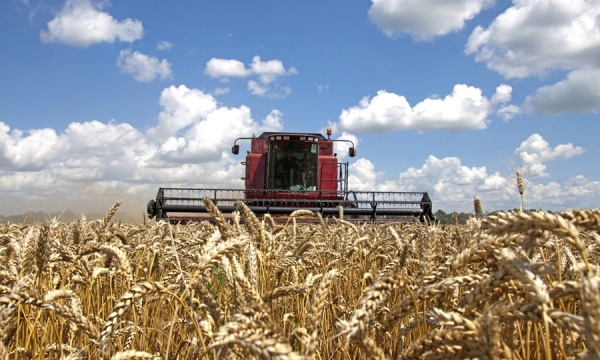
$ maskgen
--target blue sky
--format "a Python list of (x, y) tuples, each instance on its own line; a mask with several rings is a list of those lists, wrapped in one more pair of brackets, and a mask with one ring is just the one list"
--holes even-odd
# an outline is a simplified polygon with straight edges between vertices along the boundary
[(228, 153), (235, 138), (267, 131), (323, 132), (330, 125), (336, 138), (351, 139), (357, 143), (358, 157), (349, 159), (339, 147), (340, 158), (350, 163), (350, 188), (356, 190), (429, 191), (435, 209), (471, 211), (473, 196), (481, 197), (484, 210), (511, 209), (520, 205), (512, 173), (518, 167), (528, 171), (530, 179), (525, 195), (526, 207), (560, 210), (600, 205), (599, 133), (600, 80), (600, 0), (477, 0), (267, 1), (171, 1), (9, 0), (0, 2), (0, 198), (2, 215), (31, 211), (102, 211), (119, 198), (126, 212), (139, 212), (160, 186), (242, 187), (242, 158)]

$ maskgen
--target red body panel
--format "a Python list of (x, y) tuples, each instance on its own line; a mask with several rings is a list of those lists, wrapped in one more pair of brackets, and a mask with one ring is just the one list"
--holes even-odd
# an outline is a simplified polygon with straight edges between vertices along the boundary
[(326, 191), (336, 191), (338, 187), (337, 161), (336, 157), (324, 155), (319, 155), (319, 189)]
[(333, 141), (321, 140), (319, 143), (319, 152), (320, 156), (333, 156)]
[[(250, 203), (250, 205), (260, 205), (258, 206), (269, 204), (269, 206), (281, 206), (308, 207), (318, 206), (319, 202), (328, 201), (336, 201), (343, 200), (343, 196), (339, 196), (337, 192), (271, 192), (268, 198), (266, 192), (258, 191), (248, 191), (245, 195), (248, 200), (256, 200), (256, 203)], [(302, 200), (302, 202), (295, 203), (293, 200)], [(314, 203), (309, 201), (314, 199)], [(310, 200), (307, 202), (303, 200)]]
[(246, 189), (264, 189), (265, 183), (265, 174), (266, 156), (268, 149), (268, 139), (257, 139), (259, 138), (251, 140), (251, 153), (246, 156), (245, 186)]
[(256, 138), (258, 139), (253, 139), (251, 143), (251, 153), (255, 154), (259, 154), (266, 153), (268, 150), (268, 139), (260, 139)]
[(265, 170), (266, 154), (256, 154), (252, 153), (247, 155), (246, 160), (245, 185), (245, 189), (264, 189), (265, 178), (264, 180)]

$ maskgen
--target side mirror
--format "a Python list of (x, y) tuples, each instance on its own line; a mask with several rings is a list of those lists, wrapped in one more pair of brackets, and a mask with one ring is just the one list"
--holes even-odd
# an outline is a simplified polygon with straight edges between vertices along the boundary
[(234, 145), (231, 150), (232, 153), (236, 155), (239, 154), (239, 145)]
[(351, 157), (355, 157), (356, 155), (356, 149), (354, 147), (350, 147), (349, 150), (349, 156)]

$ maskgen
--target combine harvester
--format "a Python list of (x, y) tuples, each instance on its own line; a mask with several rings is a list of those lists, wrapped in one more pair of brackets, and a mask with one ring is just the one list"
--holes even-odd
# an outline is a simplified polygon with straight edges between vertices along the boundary
[(224, 215), (236, 211), (238, 201), (243, 201), (258, 217), (268, 213), (275, 217), (288, 215), (299, 209), (306, 209), (320, 213), (325, 217), (339, 215), (339, 206), (343, 207), (344, 216), (349, 219), (374, 221), (417, 217), (422, 221), (433, 222), (432, 204), (427, 192), (400, 192), (354, 191), (348, 189), (348, 163), (339, 162), (333, 150), (334, 141), (350, 142), (349, 157), (356, 157), (356, 150), (352, 141), (330, 139), (331, 129), (327, 129), (327, 138), (320, 134), (300, 133), (266, 132), (257, 137), (236, 139), (232, 148), (232, 154), (239, 154), (238, 140), (251, 140), (251, 148), (242, 164), (245, 165), (245, 189), (159, 188), (156, 199), (148, 201), (147, 210), (149, 218), (158, 220), (167, 219), (173, 222), (180, 222), (205, 219), (208, 213), (201, 199), (208, 196)]

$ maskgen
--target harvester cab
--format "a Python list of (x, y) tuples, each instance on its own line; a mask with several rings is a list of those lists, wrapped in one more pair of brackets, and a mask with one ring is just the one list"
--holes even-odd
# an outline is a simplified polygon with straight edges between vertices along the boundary
[(242, 164), (245, 165), (245, 174), (244, 178), (246, 190), (255, 190), (303, 192), (310, 192), (319, 191), (332, 192), (343, 191), (347, 189), (347, 170), (348, 164), (339, 162), (333, 151), (333, 141), (348, 141), (352, 146), (351, 156), (355, 155), (353, 143), (348, 140), (333, 140), (324, 138), (321, 134), (276, 133), (266, 132), (257, 137), (236, 139), (232, 151), (236, 155), (239, 151), (238, 140), (251, 140), (250, 150)]
[(320, 134), (312, 133), (298, 133), (266, 132), (257, 137), (236, 139), (231, 149), (233, 154), (239, 154), (240, 148), (238, 141), (250, 139), (250, 149), (242, 163), (245, 167), (244, 189), (159, 188), (156, 199), (148, 203), (148, 216), (157, 220), (168, 218), (172, 221), (184, 221), (198, 218), (198, 214), (207, 212), (201, 199), (208, 196), (222, 213), (231, 213), (237, 209), (237, 202), (242, 201), (259, 216), (267, 213), (275, 215), (288, 215), (301, 208), (319, 212), (326, 216), (336, 216), (342, 207), (345, 215), (351, 218), (364, 220), (366, 218), (372, 221), (403, 216), (417, 216), (423, 220), (434, 221), (431, 200), (426, 192), (376, 192), (354, 191), (348, 189), (348, 163), (339, 161), (334, 151), (334, 142), (349, 142), (348, 152), (350, 157), (357, 156), (355, 147), (351, 140), (330, 140), (331, 130), (327, 130), (327, 138)]

